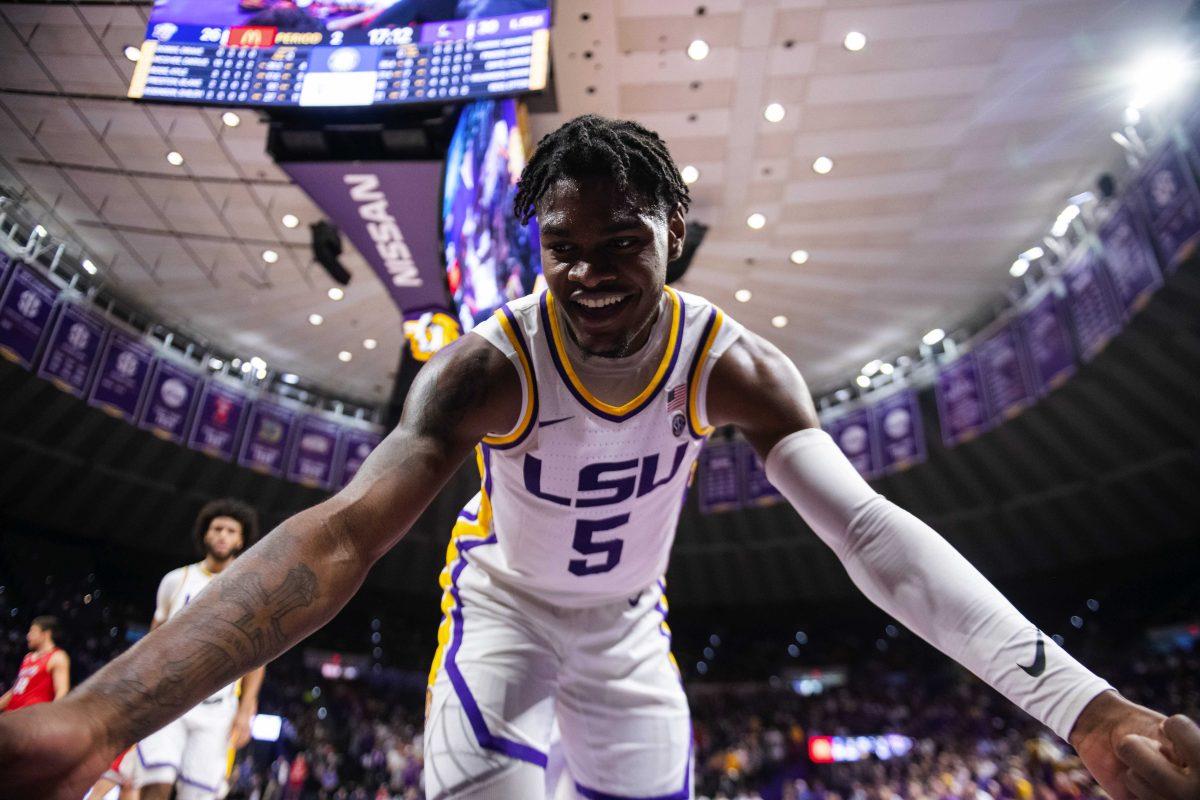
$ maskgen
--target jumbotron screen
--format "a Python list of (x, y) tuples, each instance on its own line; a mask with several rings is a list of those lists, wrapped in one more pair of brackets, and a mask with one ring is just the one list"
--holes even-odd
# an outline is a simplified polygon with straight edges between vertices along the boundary
[(442, 211), (444, 251), (448, 284), (464, 331), (468, 331), (508, 301), (540, 289), (543, 284), (538, 229), (535, 219), (522, 226), (512, 211), (519, 176), (526, 163), (527, 138), (522, 126), (523, 108), (517, 100), (505, 99), (478, 101), (463, 107), (447, 156)]
[(540, 90), (545, 87), (548, 65), (549, 0), (158, 0), (154, 5), (128, 94), (131, 98), (221, 105), (328, 107), (361, 107), (382, 104), (437, 102)]

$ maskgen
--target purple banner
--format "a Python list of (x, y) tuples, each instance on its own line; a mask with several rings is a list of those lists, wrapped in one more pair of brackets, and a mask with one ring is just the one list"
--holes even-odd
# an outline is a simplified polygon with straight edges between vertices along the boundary
[(135, 420), (153, 359), (151, 350), (125, 334), (115, 330), (109, 336), (100, 359), (100, 365), (88, 399), (89, 403), (113, 415), (131, 422)]
[(1161, 276), (1153, 250), (1136, 220), (1130, 206), (1123, 203), (1099, 229), (1098, 234), (1103, 246), (1104, 262), (1111, 277), (1117, 300), (1125, 312), (1131, 313), (1141, 308), (1162, 282)]
[(1100, 352), (1120, 329), (1120, 317), (1110, 289), (1106, 283), (1107, 275), (1102, 270), (1093, 252), (1086, 248), (1074, 258), (1062, 275), (1067, 291), (1067, 304), (1080, 356), (1084, 361), (1088, 361)]
[(916, 391), (903, 390), (871, 406), (871, 412), (879, 445), (880, 469), (888, 473), (903, 470), (926, 459), (926, 446), (922, 421)]
[(28, 266), (18, 263), (12, 269), (12, 274), (0, 297), (0, 355), (28, 369), (32, 366), (40, 342), (49, 323), (57, 294), (57, 289)]
[(750, 444), (740, 440), (737, 444), (737, 456), (740, 463), (740, 471), (743, 481), (743, 501), (745, 506), (767, 506), (783, 501), (783, 496), (770, 482), (767, 477), (764, 464)]
[(284, 469), (289, 435), (296, 417), (295, 413), (278, 405), (265, 401), (257, 401), (252, 405), (248, 418), (246, 431), (238, 458), (239, 464), (266, 474), (281, 476)]
[(1049, 292), (1026, 312), (1018, 322), (1024, 344), (1029, 357), (1029, 367), (1038, 395), (1045, 395), (1065, 382), (1076, 370), (1073, 347), (1064, 316), (1063, 305), (1056, 294)]
[(236, 440), (248, 401), (243, 393), (210, 379), (203, 388), (188, 444), (194, 449), (225, 460), (232, 460), (236, 451)]
[(975, 356), (993, 424), (1012, 418), (1035, 402), (1035, 393), (1032, 380), (1024, 363), (1023, 355), (1014, 325), (1008, 325), (979, 344), (975, 349)]
[(194, 373), (161, 357), (155, 363), (151, 371), (150, 388), (139, 418), (139, 425), (160, 437), (177, 443), (183, 441), (201, 379)]
[(739, 470), (736, 447), (732, 442), (710, 442), (706, 443), (700, 453), (699, 496), (699, 506), (702, 513), (712, 513), (737, 509), (741, 506), (741, 495), (739, 485)]
[(382, 440), (380, 436), (369, 432), (347, 428), (343, 430), (338, 486), (343, 487), (350, 483), (359, 470), (366, 459)]
[(38, 375), (48, 380), (62, 390), (79, 397), (84, 397), (107, 328), (106, 324), (94, 318), (73, 303), (63, 302), (61, 306), (41, 359)]
[(879, 465), (877, 461), (874, 444), (875, 438), (872, 423), (872, 415), (869, 409), (862, 408), (835, 419), (825, 428), (842, 451), (863, 477), (872, 478), (879, 474)]
[(313, 416), (303, 416), (298, 424), (287, 473), (288, 479), (310, 486), (329, 489), (332, 480), (339, 430), (337, 425)]
[(0, 252), (0, 290), (3, 289), (6, 279), (13, 262), (6, 254)]
[(1150, 231), (1165, 271), (1172, 272), (1184, 260), (1191, 256), (1200, 242), (1200, 193), (1188, 164), (1173, 144), (1168, 143), (1151, 162), (1146, 165), (1138, 182), (1138, 190), (1147, 213)]
[(942, 367), (935, 382), (936, 396), (943, 442), (948, 447), (970, 440), (987, 429), (988, 413), (980, 383), (977, 365), (973, 354), (968, 354)]
[(347, 236), (379, 276), (399, 310), (421, 307), (449, 308), (446, 281), (439, 250), (438, 216), (442, 163), (433, 161), (375, 162), (300, 162), (280, 163), (282, 168)]

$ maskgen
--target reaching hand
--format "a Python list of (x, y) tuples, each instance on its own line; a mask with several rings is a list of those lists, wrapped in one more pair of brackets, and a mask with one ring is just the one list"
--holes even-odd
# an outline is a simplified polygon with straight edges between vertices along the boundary
[(231, 744), (234, 749), (238, 750), (245, 746), (250, 740), (251, 736), (251, 722), (253, 717), (253, 713), (247, 713), (239, 710), (236, 715), (231, 726), (230, 739)]
[[(1148, 739), (1170, 748), (1163, 737), (1161, 726), (1163, 715), (1129, 701), (1111, 690), (1100, 694), (1085, 707), (1070, 735), (1070, 740), (1087, 768), (1113, 800), (1174, 800), (1173, 797), (1161, 798), (1156, 795), (1145, 796), (1127, 787), (1128, 768), (1118, 753), (1124, 740), (1133, 737)], [(1196, 796), (1184, 799), (1181, 795), (1180, 800), (1197, 800)]]
[(1182, 715), (1175, 715), (1160, 723), (1161, 740), (1165, 740), (1166, 746), (1156, 739), (1135, 735), (1126, 736), (1118, 745), (1117, 753), (1128, 769), (1124, 783), (1139, 800), (1195, 800), (1200, 797), (1200, 727), (1192, 720)]
[(78, 800), (105, 770), (116, 754), (116, 750), (97, 729), (94, 716), (87, 713), (86, 707), (68, 697), (52, 703), (39, 704), (0, 716), (0, 800), (35, 798), (47, 800)]

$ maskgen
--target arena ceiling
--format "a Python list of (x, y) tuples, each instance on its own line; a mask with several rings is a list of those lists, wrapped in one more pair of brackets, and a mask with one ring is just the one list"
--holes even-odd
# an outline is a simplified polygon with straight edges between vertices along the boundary
[[(654, 0), (559, 0), (553, 49), (557, 112), (532, 116), (535, 139), (577, 113), (593, 112), (636, 119), (661, 133), (679, 162), (699, 169), (692, 216), (712, 227), (682, 287), (711, 298), (791, 354), (818, 390), (848, 379), (867, 361), (908, 351), (933, 326), (950, 326), (1009, 287), (1007, 268), (1017, 253), (1039, 241), (1067, 200), (1121, 158), (1110, 137), (1130, 96), (1121, 72), (1146, 49), (1178, 37), (1185, 0)], [(121, 52), (142, 39), (149, 2), (53, 2), (0, 2), (0, 184), (23, 192), (51, 232), (83, 243), (114, 291), (233, 353), (264, 358), (272, 368), (297, 373), (331, 390), (375, 403), (386, 399), (401, 342), (398, 314), (366, 265), (348, 244), (347, 264), (356, 277), (339, 303), (325, 295), (332, 283), (309, 257), (307, 225), (321, 214), (265, 155), (266, 126), (253, 112), (241, 112), (238, 127), (223, 125), (220, 110), (131, 103), (123, 97), (133, 66)], [(866, 49), (850, 53), (841, 42), (851, 29), (867, 34)], [(698, 37), (712, 46), (707, 59), (693, 62), (684, 51)], [(785, 106), (784, 120), (768, 123), (762, 112), (771, 101)], [(832, 172), (818, 176), (811, 167), (818, 155), (833, 159)], [(746, 218), (757, 211), (767, 218), (762, 230), (750, 230)], [(797, 248), (810, 253), (803, 266), (788, 259)], [(184, 154), (181, 167), (166, 163), (169, 150)], [(300, 218), (295, 230), (280, 223), (286, 213)], [(738, 288), (753, 294), (745, 305), (733, 299)], [(261, 259), (268, 248), (281, 256), (271, 265)], [(353, 352), (351, 363), (337, 361), (341, 349)], [(309, 325), (312, 312), (324, 316), (323, 326)], [(378, 339), (378, 349), (364, 350), (364, 338)]]

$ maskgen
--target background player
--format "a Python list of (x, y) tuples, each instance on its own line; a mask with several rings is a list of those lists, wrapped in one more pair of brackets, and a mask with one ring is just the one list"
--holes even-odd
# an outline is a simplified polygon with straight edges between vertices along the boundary
[[(229, 768), (229, 748), (240, 749), (250, 740), (250, 724), (257, 709), (257, 699), (265, 671), (261, 666), (246, 674), (241, 680), (223, 687), (179, 718), (142, 740), (122, 761), (121, 770), (141, 792), (141, 800), (167, 800), (173, 784), (177, 784), (177, 800), (211, 800), (217, 796)], [(258, 535), (257, 514), (251, 506), (229, 498), (211, 501), (199, 511), (193, 530), (194, 543), (204, 559), (169, 572), (160, 582), (151, 629), (158, 628), (185, 608), (213, 582)]]
[[(398, 541), (478, 443), (501, 432), (556, 429), (565, 419), (540, 419), (534, 409), (533, 378), (483, 335), (471, 335), (439, 353), (418, 375), (399, 426), (374, 452), (345, 491), (288, 520), (229, 568), (216, 585), (55, 708), (0, 722), (0, 764), (15, 790), (63, 800), (72, 799), (124, 744), (164, 724), (212, 691), (289, 647), (330, 619), (358, 589), (371, 565)], [(761, 338), (742, 331), (718, 358), (710, 346), (694, 351), (714, 355), (706, 387), (701, 379), (687, 405), (701, 423), (736, 426), (764, 459), (772, 481), (841, 560), (857, 585), (875, 603), (998, 689), (1072, 743), (1114, 799), (1130, 798), (1117, 748), (1138, 734), (1167, 749), (1159, 714), (1128, 702), (1046, 639), (935, 532), (872, 491), (819, 426), (806, 386), (792, 362)], [(572, 121), (542, 142), (522, 177), (523, 211), (536, 206), (548, 289), (562, 309), (560, 320), (582, 356), (631, 358), (668, 351), (672, 340), (656, 332), (663, 310), (676, 302), (664, 289), (666, 265), (681, 253), (688, 193), (661, 139), (635, 124), (586, 117)], [(618, 469), (604, 460), (643, 455), (624, 446), (608, 452), (611, 429), (596, 421), (590, 442), (558, 457), (579, 470), (581, 500), (631, 499), (633, 483), (651, 493), (669, 467), (645, 456)], [(540, 534), (512, 552), (530, 557), (572, 545), (584, 555), (575, 574), (583, 580), (619, 551), (610, 528), (586, 527), (552, 542), (541, 536), (547, 507), (530, 504), (505, 536)], [(633, 706), (591, 720), (588, 730), (630, 757), (662, 739), (684, 785), (667, 796), (688, 797), (686, 712), (663, 722), (660, 738), (618, 741), (639, 715)], [(496, 771), (471, 786), (481, 798), (533, 797), (532, 764), (516, 765), (491, 736)], [(617, 685), (623, 673), (638, 673), (644, 665), (617, 642), (607, 651), (616, 657), (593, 667), (613, 670), (594, 685), (593, 708), (610, 696), (657, 701), (654, 693)], [(526, 709), (501, 673), (489, 690), (507, 703), (486, 710), (461, 708), (481, 746), (476, 720), (504, 725)], [(538, 458), (526, 462), (525, 481), (545, 503), (580, 508), (596, 504), (562, 496), (573, 472), (544, 484)], [(670, 525), (631, 532), (654, 540), (625, 539), (628, 548), (669, 547), (674, 521)], [(616, 760), (589, 797), (609, 797), (609, 784), (629, 778), (625, 763)], [(573, 779), (583, 780), (575, 766), (596, 767), (589, 747), (566, 747)], [(483, 779), (507, 780), (515, 775), (532, 792), (519, 796)], [(496, 618), (520, 622), (520, 611), (476, 605)], [(626, 608), (638, 607), (643, 593), (621, 591)], [(676, 394), (666, 392), (650, 398), (669, 406)], [(499, 656), (533, 649), (514, 642)], [(533, 345), (547, 352), (545, 327)], [(605, 385), (600, 397), (621, 395)], [(659, 779), (646, 770), (644, 784)]]
[(69, 671), (70, 667), (69, 657), (55, 642), (60, 630), (57, 618), (49, 615), (36, 617), (32, 622), (26, 636), (29, 652), (25, 655), (13, 687), (0, 698), (0, 711), (12, 711), (35, 704), (49, 702), (62, 698), (70, 689)]

